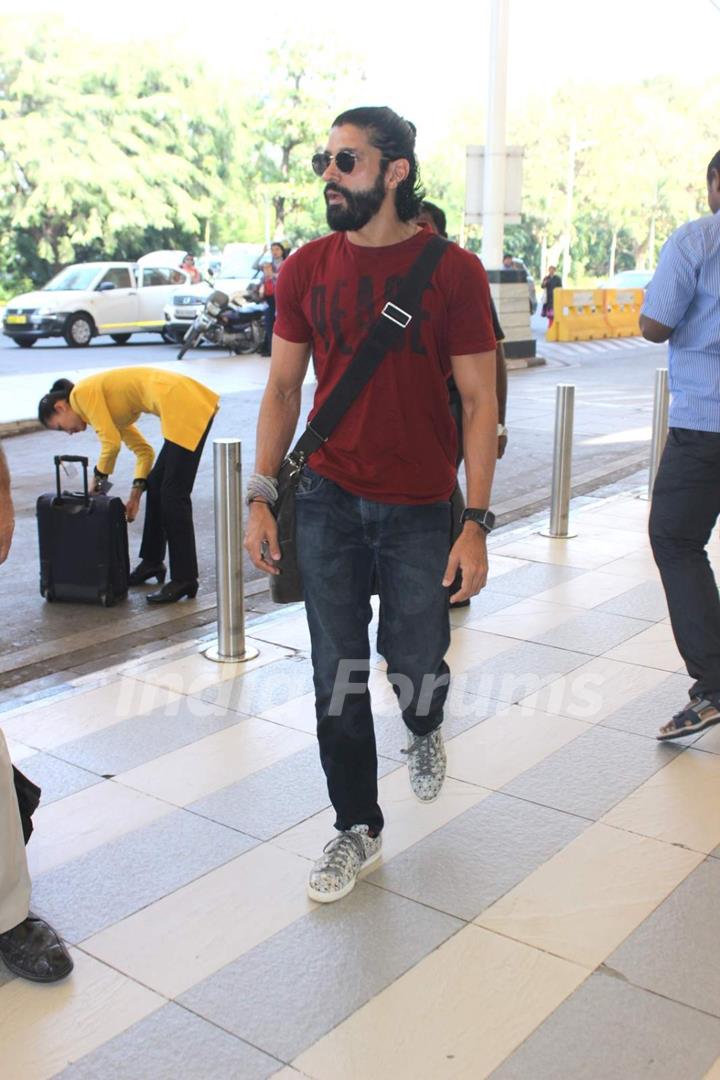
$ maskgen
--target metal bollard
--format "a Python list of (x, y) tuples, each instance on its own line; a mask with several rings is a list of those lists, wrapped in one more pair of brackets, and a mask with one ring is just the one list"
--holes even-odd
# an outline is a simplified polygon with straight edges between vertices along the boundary
[(241, 442), (235, 439), (221, 438), (213, 441), (214, 469), (214, 505), (218, 627), (218, 641), (204, 651), (206, 658), (218, 662), (245, 662), (256, 657), (259, 650), (245, 645), (244, 616), (242, 521)]
[(569, 506), (571, 490), (571, 473), (575, 386), (571, 384), (561, 384), (557, 385), (556, 402), (554, 448), (550, 521), (549, 529), (540, 534), (551, 538), (566, 539), (577, 535), (568, 531), (569, 521)]
[(651, 452), (648, 485), (648, 499), (651, 499), (655, 480), (667, 437), (668, 427), (669, 394), (668, 387), (668, 368), (656, 369), (655, 382)]

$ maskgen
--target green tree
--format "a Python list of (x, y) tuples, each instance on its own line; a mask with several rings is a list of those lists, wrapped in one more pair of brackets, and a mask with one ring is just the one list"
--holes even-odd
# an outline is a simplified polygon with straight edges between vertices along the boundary
[(232, 155), (232, 136), (225, 116), (199, 95), (195, 78), (186, 74), (185, 66), (152, 56), (103, 49), (102, 54), (85, 42), (53, 37), (39, 29), (24, 55), (11, 44), (11, 34), (2, 33), (0, 51), (0, 217), (20, 260), (14, 269), (38, 280), (80, 256), (136, 257), (148, 250), (147, 240), (185, 246), (200, 235), (214, 195), (218, 199)]

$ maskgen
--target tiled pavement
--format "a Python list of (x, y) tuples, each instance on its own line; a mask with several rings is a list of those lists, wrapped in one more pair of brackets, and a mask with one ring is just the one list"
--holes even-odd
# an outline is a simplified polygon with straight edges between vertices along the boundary
[(450, 771), (442, 797), (428, 806), (412, 799), (402, 758), (403, 732), (381, 658), (374, 652), (372, 677), (386, 825), (383, 860), (344, 902), (315, 906), (304, 894), (309, 864), (333, 832), (316, 749), (307, 633), (302, 608), (289, 609), (252, 625), (259, 657), (250, 664), (215, 666), (188, 642), (62, 687), (1, 714), (12, 754), (46, 791), (29, 851), (36, 910), (56, 924), (73, 946), (76, 972), (65, 984), (43, 988), (0, 974), (0, 1074), (4, 1080), (250, 1080), (310, 1077), (316, 1080), (472, 1080), (490, 1075), (503, 1080), (690, 1080), (720, 1076), (720, 942), (716, 917), (720, 888), (720, 728), (674, 747), (656, 743), (654, 732), (683, 700), (687, 688), (645, 536), (646, 502), (629, 494), (589, 502), (575, 513), (576, 539), (550, 542), (527, 526), (492, 538), (491, 583), (466, 611), (456, 612), (449, 660), (455, 676), (445, 726)]

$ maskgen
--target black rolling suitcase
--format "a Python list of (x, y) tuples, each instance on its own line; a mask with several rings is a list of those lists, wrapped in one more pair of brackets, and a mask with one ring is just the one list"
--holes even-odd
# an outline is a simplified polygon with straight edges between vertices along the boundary
[[(110, 606), (127, 595), (129, 568), (127, 529), (124, 506), (121, 499), (101, 494), (90, 495), (88, 489), (88, 458), (75, 456), (55, 456), (56, 493), (38, 497), (37, 510), (40, 558), (40, 593), (49, 601), (70, 601), (96, 603)], [(84, 493), (61, 492), (60, 465), (63, 461), (80, 463), (83, 469)]]

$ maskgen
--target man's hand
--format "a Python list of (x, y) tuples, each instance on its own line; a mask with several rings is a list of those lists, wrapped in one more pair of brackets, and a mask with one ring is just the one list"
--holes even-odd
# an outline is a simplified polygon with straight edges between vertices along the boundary
[(0, 503), (0, 564), (5, 562), (10, 551), (15, 525), (13, 506), (12, 501)]
[(488, 563), (485, 531), (474, 522), (466, 522), (460, 535), (451, 549), (442, 584), (446, 587), (453, 585), (458, 569), (462, 572), (462, 588), (450, 597), (450, 602), (455, 603), (463, 601), (479, 593), (486, 584), (488, 572)]
[(257, 499), (250, 503), (244, 545), (254, 566), (265, 573), (276, 576), (280, 571), (276, 564), (281, 559), (281, 552), (278, 542), (276, 521), (268, 504)]
[(125, 505), (126, 516), (127, 522), (133, 522), (136, 518), (139, 511), (142, 492), (140, 488), (133, 487)]

